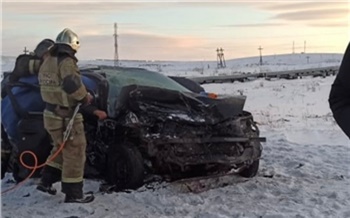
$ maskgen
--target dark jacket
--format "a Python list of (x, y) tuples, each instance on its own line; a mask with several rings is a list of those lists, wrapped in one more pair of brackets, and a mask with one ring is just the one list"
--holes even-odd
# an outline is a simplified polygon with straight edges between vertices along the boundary
[(348, 137), (350, 138), (350, 43), (349, 43), (346, 50), (344, 55), (337, 75), (333, 84), (332, 85), (329, 97), (329, 104), (332, 111), (335, 119), (338, 124)]
[(37, 75), (39, 71), (40, 66), (42, 62), (40, 58), (33, 54), (20, 54), (16, 59), (15, 66), (12, 72), (9, 77), (9, 81), (12, 82), (16, 82), (22, 77), (33, 75)]

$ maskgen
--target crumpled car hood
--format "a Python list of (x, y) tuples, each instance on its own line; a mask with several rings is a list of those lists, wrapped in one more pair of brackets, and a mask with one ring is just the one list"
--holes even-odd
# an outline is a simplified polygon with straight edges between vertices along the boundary
[(201, 123), (213, 124), (225, 119), (236, 116), (242, 113), (245, 100), (245, 97), (227, 97), (227, 96), (215, 99), (212, 99), (205, 96), (193, 93), (185, 93), (177, 91), (153, 87), (132, 85), (122, 88), (118, 99), (115, 106), (118, 115), (131, 111), (136, 114), (145, 113), (150, 115), (155, 114), (158, 119), (171, 120), (175, 120), (180, 122)]

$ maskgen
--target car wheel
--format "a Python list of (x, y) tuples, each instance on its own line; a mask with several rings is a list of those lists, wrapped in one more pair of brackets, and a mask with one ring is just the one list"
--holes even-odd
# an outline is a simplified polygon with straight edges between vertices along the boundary
[(257, 173), (259, 168), (259, 161), (261, 160), (257, 159), (259, 160), (255, 160), (251, 165), (247, 167), (242, 171), (238, 174), (241, 176), (246, 178), (250, 178), (256, 176)]
[(115, 191), (120, 191), (126, 189), (135, 189), (143, 185), (144, 173), (145, 172), (143, 164), (143, 159), (141, 154), (138, 149), (134, 145), (129, 144), (113, 146), (110, 150), (108, 154), (108, 168), (107, 181), (115, 186)]

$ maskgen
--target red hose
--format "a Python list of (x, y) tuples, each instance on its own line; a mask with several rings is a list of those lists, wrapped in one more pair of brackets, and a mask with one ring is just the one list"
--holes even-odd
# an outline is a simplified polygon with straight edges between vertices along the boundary
[[(2, 195), (21, 186), (22, 185), (30, 178), (31, 178), (34, 173), (37, 169), (41, 168), (48, 164), (49, 162), (53, 161), (62, 150), (65, 144), (65, 140), (60, 146), (58, 150), (44, 163), (40, 165), (38, 165), (38, 161), (37, 157), (34, 152), (30, 151), (23, 151), (20, 155), (19, 162), (26, 168), (32, 170), (30, 174), (22, 181), (16, 184), (16, 185), (1, 192), (1, 196)], [(25, 155), (26, 154), (31, 154), (34, 159), (34, 166), (29, 166), (23, 162), (23, 155)]]

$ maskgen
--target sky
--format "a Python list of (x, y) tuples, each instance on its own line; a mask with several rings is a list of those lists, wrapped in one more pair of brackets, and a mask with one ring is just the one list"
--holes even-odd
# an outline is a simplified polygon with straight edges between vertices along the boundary
[(123, 60), (189, 60), (208, 61), (217, 59), (217, 49), (222, 47), (225, 60), (260, 55), (260, 45), (262, 55), (286, 54), (291, 53), (343, 53), (350, 39), (349, 16), (350, 2), (346, 0), (340, 1), (303, 1), (299, 0), (289, 1), (232, 1), (115, 1), (67, 1), (46, 1), (42, 2), (3, 0), (1, 5), (2, 13), (2, 23), (1, 27), (2, 37), (1, 53), (5, 56), (16, 56), (23, 53), (24, 47), (32, 51), (39, 42), (45, 38), (55, 39), (59, 32), (65, 28), (69, 28), (79, 35), (81, 46), (77, 54), (78, 59), (113, 59), (115, 54), (114, 23), (117, 23), (117, 29), (118, 59)]

